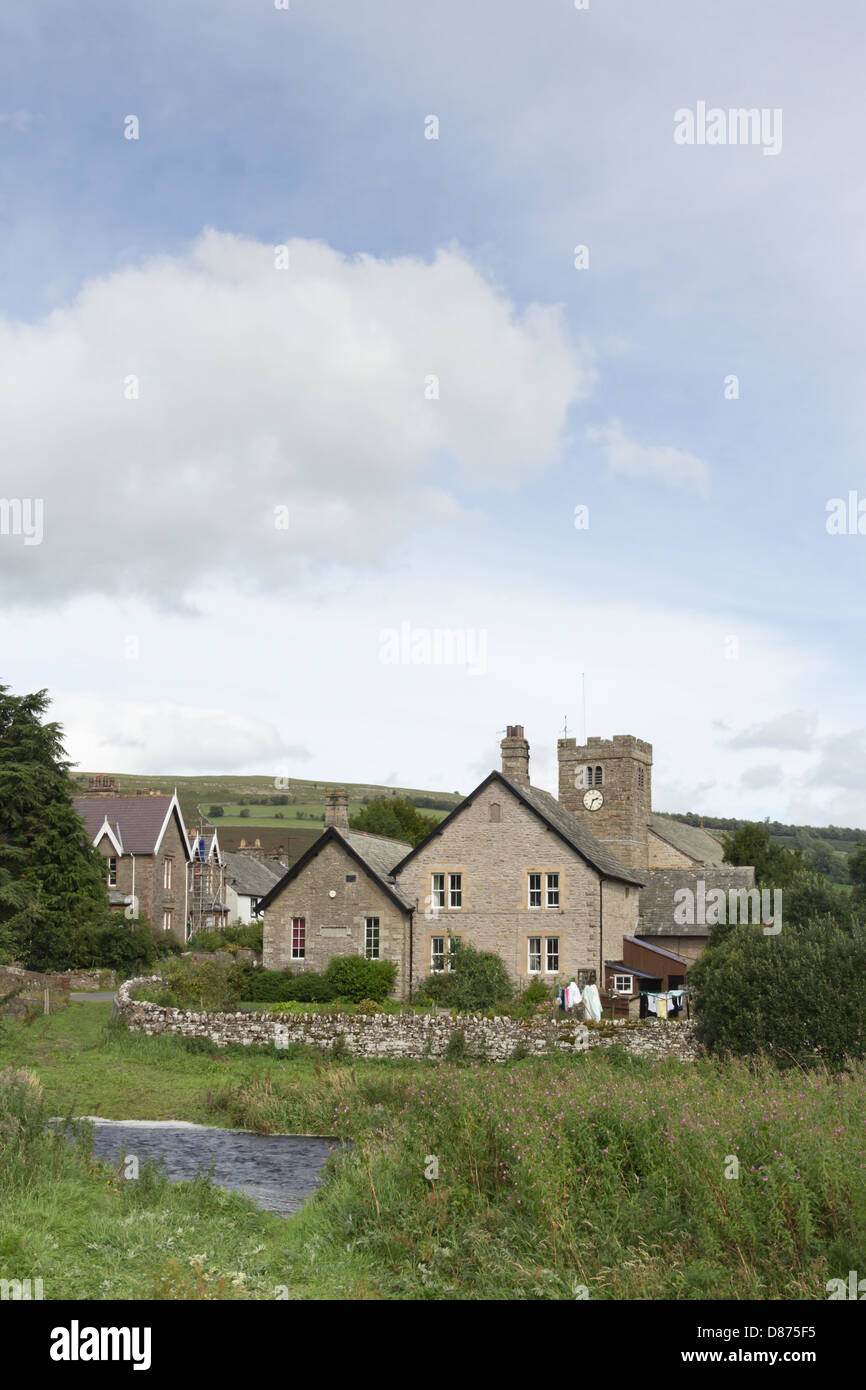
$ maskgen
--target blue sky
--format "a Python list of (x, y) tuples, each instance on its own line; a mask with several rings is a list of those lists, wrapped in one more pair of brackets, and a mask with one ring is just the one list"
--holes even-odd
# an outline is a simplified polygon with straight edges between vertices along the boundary
[[(20, 689), (49, 684), (82, 766), (146, 771), (245, 770), (366, 779), (467, 788), (496, 758), (497, 729), (523, 721), (545, 784), (563, 712), (579, 731), (579, 673), (587, 673), (590, 733), (633, 732), (655, 743), (657, 806), (862, 825), (857, 776), (866, 771), (857, 604), (866, 538), (826, 534), (826, 501), (866, 486), (864, 472), (862, 79), (866, 26), (854, 3), (685, 4), (455, 3), (245, 3), (29, 5), (12, 1), (0, 21), (0, 154), (3, 170), (0, 363), (12, 398), (0, 494), (45, 497), (45, 540), (37, 547), (0, 535), (2, 677)], [(378, 634), (403, 622), (489, 633), (489, 670), (383, 667)], [(697, 105), (781, 110), (783, 145), (677, 146), (673, 112)], [(285, 556), (255, 528), (280, 503), (292, 516)], [(261, 265), (279, 243), (293, 246), (287, 280), (260, 281)], [(203, 712), (244, 737), (190, 746)], [(411, 394), (429, 370), (440, 377), (441, 399), (424, 414)], [(141, 399), (123, 402), (119, 382), (140, 375)], [(431, 754), (430, 729), (448, 727), (448, 752)], [(590, 507), (589, 530), (574, 530), (575, 505)], [(589, 246), (589, 269), (573, 268), (575, 245)], [(739, 376), (739, 400), (724, 399), (728, 374)], [(139, 119), (140, 139), (123, 138), (128, 114)], [(439, 118), (439, 139), (423, 138), (429, 114)], [(124, 656), (127, 636), (149, 655)]]

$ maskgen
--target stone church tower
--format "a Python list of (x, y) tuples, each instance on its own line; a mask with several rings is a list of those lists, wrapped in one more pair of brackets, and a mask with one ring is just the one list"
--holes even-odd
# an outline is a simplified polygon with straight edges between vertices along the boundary
[(559, 784), (558, 801), (625, 865), (635, 870), (646, 870), (649, 866), (648, 838), (651, 809), (652, 745), (630, 735), (615, 735), (613, 739), (589, 738), (585, 745), (578, 746), (574, 738), (559, 738), (558, 744)]

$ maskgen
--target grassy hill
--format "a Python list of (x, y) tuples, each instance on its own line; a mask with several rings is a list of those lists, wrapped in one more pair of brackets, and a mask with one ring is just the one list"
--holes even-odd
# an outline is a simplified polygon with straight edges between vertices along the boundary
[[(320, 833), (324, 822), (325, 792), (342, 786), (348, 791), (350, 817), (371, 800), (382, 797), (404, 797), (429, 816), (441, 820), (459, 803), (462, 795), (380, 785), (290, 779), (289, 787), (275, 787), (274, 779), (263, 776), (231, 776), (216, 774), (197, 776), (149, 776), (111, 773), (118, 794), (132, 795), (143, 789), (168, 795), (176, 788), (186, 826), (197, 825), (200, 812), (219, 829), (219, 841), (224, 849), (235, 849), (244, 840), (248, 846), (258, 839), (262, 847), (295, 861)], [(77, 791), (87, 787), (91, 773), (77, 772), (72, 779)], [(211, 807), (221, 806), (223, 814), (210, 816)]]
[[(764, 822), (773, 842), (789, 850), (801, 849), (806, 860), (837, 884), (850, 883), (846, 861), (847, 855), (866, 841), (866, 830), (850, 827), (819, 827), (788, 824), (768, 819)], [(691, 812), (687, 813), (668, 813), (671, 819), (721, 834), (732, 834), (737, 830), (753, 822), (744, 819), (704, 816)]]

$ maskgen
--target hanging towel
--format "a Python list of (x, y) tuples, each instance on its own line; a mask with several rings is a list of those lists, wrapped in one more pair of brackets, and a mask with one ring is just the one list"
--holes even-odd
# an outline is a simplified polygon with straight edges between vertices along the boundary
[(657, 998), (651, 995), (647, 997), (647, 1009), (649, 1014), (657, 1015)]
[(589, 984), (584, 987), (582, 997), (583, 1001), (591, 1018), (596, 1021), (600, 1021), (602, 1014), (600, 995), (595, 984)]

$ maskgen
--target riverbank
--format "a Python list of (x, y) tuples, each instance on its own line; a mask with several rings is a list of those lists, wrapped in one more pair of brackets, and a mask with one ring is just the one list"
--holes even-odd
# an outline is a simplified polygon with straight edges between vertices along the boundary
[(133, 1036), (105, 1023), (109, 1006), (73, 1004), (63, 1016), (7, 1026), (0, 1036), (0, 1067), (27, 1065), (44, 1080), (46, 1114), (96, 1114), (118, 1119), (179, 1119), (269, 1133), (329, 1134), (353, 1141), (330, 1165), (320, 1191), (289, 1221), (267, 1216), (245, 1199), (202, 1182), (170, 1185), (149, 1170), (146, 1181), (122, 1182), (82, 1158), (0, 1165), (0, 1225), (6, 1270), (12, 1253), (22, 1278), (51, 1272), (64, 1290), (45, 1297), (258, 1297), (293, 1297), (423, 1299), (824, 1299), (827, 1281), (858, 1267), (866, 1241), (866, 1161), (863, 1156), (866, 1070), (789, 1072), (709, 1061), (653, 1063), (621, 1051), (487, 1064), (343, 1060), (297, 1050), (216, 1049), (204, 1039)]

